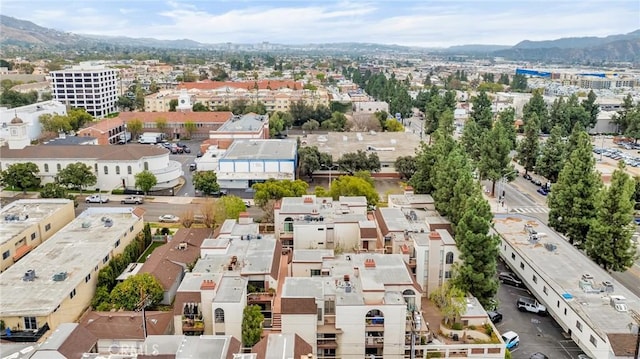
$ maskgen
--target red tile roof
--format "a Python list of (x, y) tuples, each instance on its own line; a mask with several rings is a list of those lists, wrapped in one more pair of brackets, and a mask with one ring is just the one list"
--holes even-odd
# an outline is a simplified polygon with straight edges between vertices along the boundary
[(0, 157), (4, 159), (69, 159), (75, 160), (80, 159), (119, 160), (123, 161), (136, 160), (145, 157), (151, 157), (166, 154), (169, 150), (155, 146), (132, 144), (124, 146), (100, 145), (66, 145), (50, 146), (44, 145), (28, 146), (23, 149), (10, 149), (7, 147), (0, 148)]
[(211, 112), (121, 112), (116, 120), (127, 123), (135, 119), (139, 120), (144, 123), (154, 123), (160, 119), (164, 119), (169, 123), (181, 123), (189, 121), (197, 123), (223, 123), (231, 119), (233, 115), (232, 112), (224, 111), (213, 111)]
[(301, 90), (303, 89), (303, 83), (290, 80), (271, 80), (249, 81), (234, 82), (230, 81), (222, 82), (224, 81), (216, 81), (204, 80), (206, 81), (182, 83), (178, 85), (177, 89), (187, 89), (212, 90), (224, 87), (229, 87), (241, 89), (254, 90), (257, 86), (259, 90), (264, 90), (268, 89), (275, 90), (286, 88)]
[(96, 346), (98, 338), (82, 326), (78, 325), (70, 334), (58, 349), (58, 352), (68, 359), (82, 359), (84, 354), (88, 352)]
[(317, 314), (317, 306), (314, 298), (281, 298), (281, 314)]
[(88, 131), (90, 129), (97, 131), (101, 133), (105, 133), (112, 129), (117, 127), (123, 125), (123, 120), (118, 118), (113, 118), (109, 119), (106, 119), (87, 123), (83, 128), (78, 131), (78, 135)]

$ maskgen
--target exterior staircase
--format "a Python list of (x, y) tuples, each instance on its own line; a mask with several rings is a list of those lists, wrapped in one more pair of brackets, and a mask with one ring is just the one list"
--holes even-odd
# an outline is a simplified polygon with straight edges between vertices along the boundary
[(281, 331), (281, 314), (279, 313), (273, 313), (272, 316), (272, 323), (271, 330), (274, 331)]

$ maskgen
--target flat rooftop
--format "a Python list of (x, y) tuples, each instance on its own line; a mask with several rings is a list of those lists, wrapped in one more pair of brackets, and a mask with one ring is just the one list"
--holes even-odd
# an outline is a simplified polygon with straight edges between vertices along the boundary
[(268, 120), (268, 115), (259, 115), (252, 113), (239, 116), (234, 116), (214, 132), (256, 132), (260, 130)]
[(326, 258), (334, 258), (334, 251), (331, 249), (297, 249), (293, 251), (292, 262), (309, 262), (320, 263)]
[[(89, 207), (74, 220), (32, 251), (26, 260), (19, 261), (0, 274), (0, 316), (45, 316), (54, 311), (85, 278), (89, 274), (97, 275), (94, 269), (113, 249), (117, 240), (140, 220), (133, 212), (133, 208), (125, 207)], [(35, 270), (36, 278), (32, 281), (24, 281), (25, 272)], [(66, 279), (54, 282), (53, 275), (66, 271)], [(113, 221), (110, 227), (105, 226), (104, 218), (109, 218)]]
[(424, 219), (425, 212), (418, 210), (383, 207), (379, 207), (378, 210), (385, 224), (380, 227), (386, 227), (389, 232), (402, 232), (406, 231), (415, 233), (422, 232), (429, 232), (429, 228)]
[(215, 303), (241, 303), (246, 297), (246, 290), (248, 281), (245, 277), (240, 277), (237, 273), (234, 275), (223, 275), (221, 281), (217, 283), (216, 295), (213, 301)]
[(144, 353), (148, 355), (175, 355), (175, 359), (205, 358), (218, 359), (226, 359), (231, 341), (232, 336), (212, 335), (190, 336), (166, 335), (151, 335), (146, 338), (144, 344), (143, 348), (153, 348), (153, 352)]
[(296, 158), (297, 152), (297, 144), (295, 140), (262, 139), (258, 140), (235, 140), (228, 149), (221, 157), (219, 161), (230, 160), (292, 160)]
[(286, 197), (281, 200), (280, 205), (280, 216), (285, 218), (290, 215), (296, 224), (303, 224), (306, 222), (359, 222), (367, 219), (366, 212), (367, 205), (366, 198), (358, 196), (350, 197), (340, 197), (340, 200), (336, 201), (329, 197), (317, 197), (313, 195), (306, 195), (301, 197)]
[(388, 202), (396, 206), (403, 207), (413, 207), (420, 208), (421, 206), (428, 207), (433, 207), (435, 203), (431, 195), (427, 194), (408, 194), (388, 194)]
[(70, 204), (72, 200), (64, 199), (23, 199), (11, 203), (0, 209), (0, 244), (3, 244), (26, 229), (38, 223), (42, 220), (51, 216), (65, 206)]
[[(259, 240), (257, 235), (251, 237), (251, 239), (245, 239), (248, 237), (235, 236), (228, 238), (207, 239), (202, 243), (201, 250), (204, 255), (198, 261), (193, 270), (194, 273), (238, 272), (242, 275), (263, 274), (270, 274), (273, 270), (275, 256), (280, 256), (280, 253), (275, 253), (276, 247), (276, 240), (273, 234), (261, 234)], [(237, 257), (237, 263), (231, 271), (227, 270), (233, 256)], [(213, 248), (212, 251), (207, 252), (207, 248)]]
[(381, 162), (391, 163), (401, 156), (414, 156), (416, 150), (420, 144), (420, 139), (417, 135), (406, 132), (389, 132), (379, 133), (363, 132), (359, 133), (349, 132), (330, 132), (326, 134), (307, 134), (302, 142), (304, 146), (314, 146), (318, 147), (319, 151), (331, 154), (334, 160), (340, 158), (343, 154), (353, 152), (360, 150), (367, 151), (370, 147), (374, 149), (371, 151), (377, 153)]
[[(599, 286), (602, 282), (607, 281), (614, 285), (614, 290), (611, 294), (625, 297), (628, 308), (640, 313), (640, 299), (587, 257), (547, 226), (538, 220), (527, 216), (512, 214), (496, 214), (494, 218), (494, 228), (522, 257), (527, 259), (528, 265), (535, 269), (544, 278), (554, 291), (561, 294), (565, 293), (571, 295), (572, 299), (566, 300), (567, 304), (578, 313), (593, 329), (604, 337), (604, 333), (629, 333), (628, 324), (634, 322), (630, 312), (618, 312), (610, 304), (610, 296), (606, 293), (590, 294), (582, 290), (578, 284), (583, 274), (588, 274), (592, 276), (595, 284)], [(537, 243), (529, 241), (529, 235), (525, 228), (525, 224), (531, 225), (534, 230), (538, 232), (540, 239)], [(547, 243), (555, 245), (555, 249), (551, 251), (546, 248)]]

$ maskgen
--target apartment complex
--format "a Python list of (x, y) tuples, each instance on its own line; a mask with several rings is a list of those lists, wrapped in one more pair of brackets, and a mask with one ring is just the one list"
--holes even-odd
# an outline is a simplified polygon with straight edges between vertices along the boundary
[(22, 199), (9, 204), (0, 210), (0, 250), (2, 254), (2, 262), (0, 262), (0, 272), (4, 271), (52, 236), (59, 230), (73, 220), (75, 216), (73, 201), (65, 199)]
[(582, 253), (563, 238), (537, 219), (520, 215), (495, 215), (494, 228), (500, 237), (500, 255), (511, 269), (525, 284), (538, 301), (545, 305), (549, 313), (578, 346), (592, 358), (632, 358), (637, 348), (637, 334), (632, 328), (637, 328), (637, 321), (640, 316), (640, 298), (624, 287), (617, 284), (610, 274), (593, 262), (585, 259)]
[(53, 91), (53, 98), (58, 101), (66, 105), (73, 107), (83, 108), (90, 114), (96, 118), (104, 118), (109, 114), (117, 111), (116, 103), (118, 96), (117, 83), (118, 83), (116, 71), (112, 69), (99, 65), (94, 65), (90, 63), (82, 63), (67, 70), (53, 71), (50, 74), (50, 79)]
[(123, 207), (91, 207), (86, 210), (73, 221), (28, 254), (28, 261), (19, 261), (0, 274), (0, 318), (15, 337), (24, 333), (36, 333), (36, 340), (50, 329), (54, 330), (62, 323), (74, 322), (89, 305), (95, 291), (99, 270), (107, 265), (113, 257), (123, 252), (125, 248), (143, 228), (142, 210)]

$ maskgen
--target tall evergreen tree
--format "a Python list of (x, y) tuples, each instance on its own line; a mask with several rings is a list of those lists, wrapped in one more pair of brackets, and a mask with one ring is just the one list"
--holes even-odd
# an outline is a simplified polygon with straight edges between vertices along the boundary
[(539, 137), (539, 130), (538, 126), (537, 115), (534, 111), (527, 116), (531, 116), (524, 121), (524, 138), (519, 142), (518, 155), (519, 163), (525, 168), (525, 174), (534, 170), (540, 152)]
[(472, 98), (472, 107), (470, 115), (470, 119), (474, 121), (477, 124), (483, 129), (488, 130), (492, 128), (493, 121), (493, 117), (490, 99), (485, 91), (480, 91), (476, 97)]
[(480, 159), (478, 163), (478, 167), (480, 178), (492, 180), (492, 187), (491, 194), (495, 194), (495, 183), (505, 177), (514, 172), (513, 166), (509, 163), (511, 159), (509, 155), (512, 148), (510, 139), (508, 137), (508, 133), (501, 122), (496, 122), (493, 128), (482, 136), (482, 140), (480, 150)]
[(635, 256), (635, 249), (631, 241), (631, 237), (634, 231), (634, 227), (632, 223), (634, 210), (634, 200), (635, 184), (633, 179), (626, 173), (624, 161), (620, 161), (617, 169), (613, 172), (610, 187), (601, 189), (597, 216), (593, 221), (585, 245), (586, 253), (599, 265), (606, 270), (624, 271), (633, 265)]
[(623, 100), (621, 107), (621, 109), (616, 112), (612, 119), (614, 123), (618, 126), (618, 132), (625, 134), (630, 123), (628, 115), (632, 112), (634, 108), (633, 99), (632, 95), (629, 93)]
[(588, 94), (586, 99), (582, 101), (581, 105), (589, 116), (588, 124), (587, 128), (591, 128), (595, 126), (597, 122), (597, 117), (600, 111), (599, 105), (595, 102), (597, 97), (592, 89)]
[(595, 171), (595, 160), (593, 156), (591, 142), (589, 136), (585, 131), (579, 135), (576, 149), (572, 152), (559, 175), (558, 180), (548, 198), (549, 210), (549, 225), (561, 233), (565, 234), (572, 244), (582, 248), (590, 228), (591, 221), (596, 217), (598, 192), (603, 185), (599, 173)]
[(437, 161), (447, 157), (456, 144), (453, 138), (453, 114), (448, 110), (440, 119), (438, 129), (433, 135), (435, 142), (432, 146), (422, 143), (421, 148), (417, 150), (416, 158), (417, 166), (414, 174), (409, 182), (417, 193), (431, 193), (434, 189), (434, 167)]
[(515, 110), (511, 107), (509, 107), (499, 112), (497, 121), (501, 123), (506, 131), (507, 138), (508, 138), (511, 145), (511, 150), (514, 150), (516, 147), (516, 141), (517, 137), (515, 125)]
[(462, 264), (455, 270), (454, 285), (475, 296), (481, 304), (487, 306), (495, 295), (497, 291), (498, 285), (496, 278), (496, 260), (498, 256), (498, 250), (499, 240), (497, 236), (489, 234), (490, 221), (492, 217), (488, 203), (478, 194), (469, 200), (468, 210), (463, 215), (455, 229), (455, 237), (456, 243), (461, 253)]
[(533, 95), (527, 104), (524, 105), (523, 110), (523, 116), (525, 124), (526, 124), (527, 119), (532, 119), (531, 114), (536, 113), (539, 124), (538, 126), (543, 133), (549, 133), (552, 126), (549, 125), (549, 110), (547, 104), (546, 104), (542, 95), (542, 92), (538, 90), (534, 90)]
[(565, 153), (565, 144), (562, 139), (562, 130), (560, 126), (555, 126), (551, 131), (550, 137), (545, 142), (541, 149), (539, 158), (536, 162), (536, 172), (546, 178), (553, 183), (557, 182), (559, 173), (563, 169), (566, 158)]

